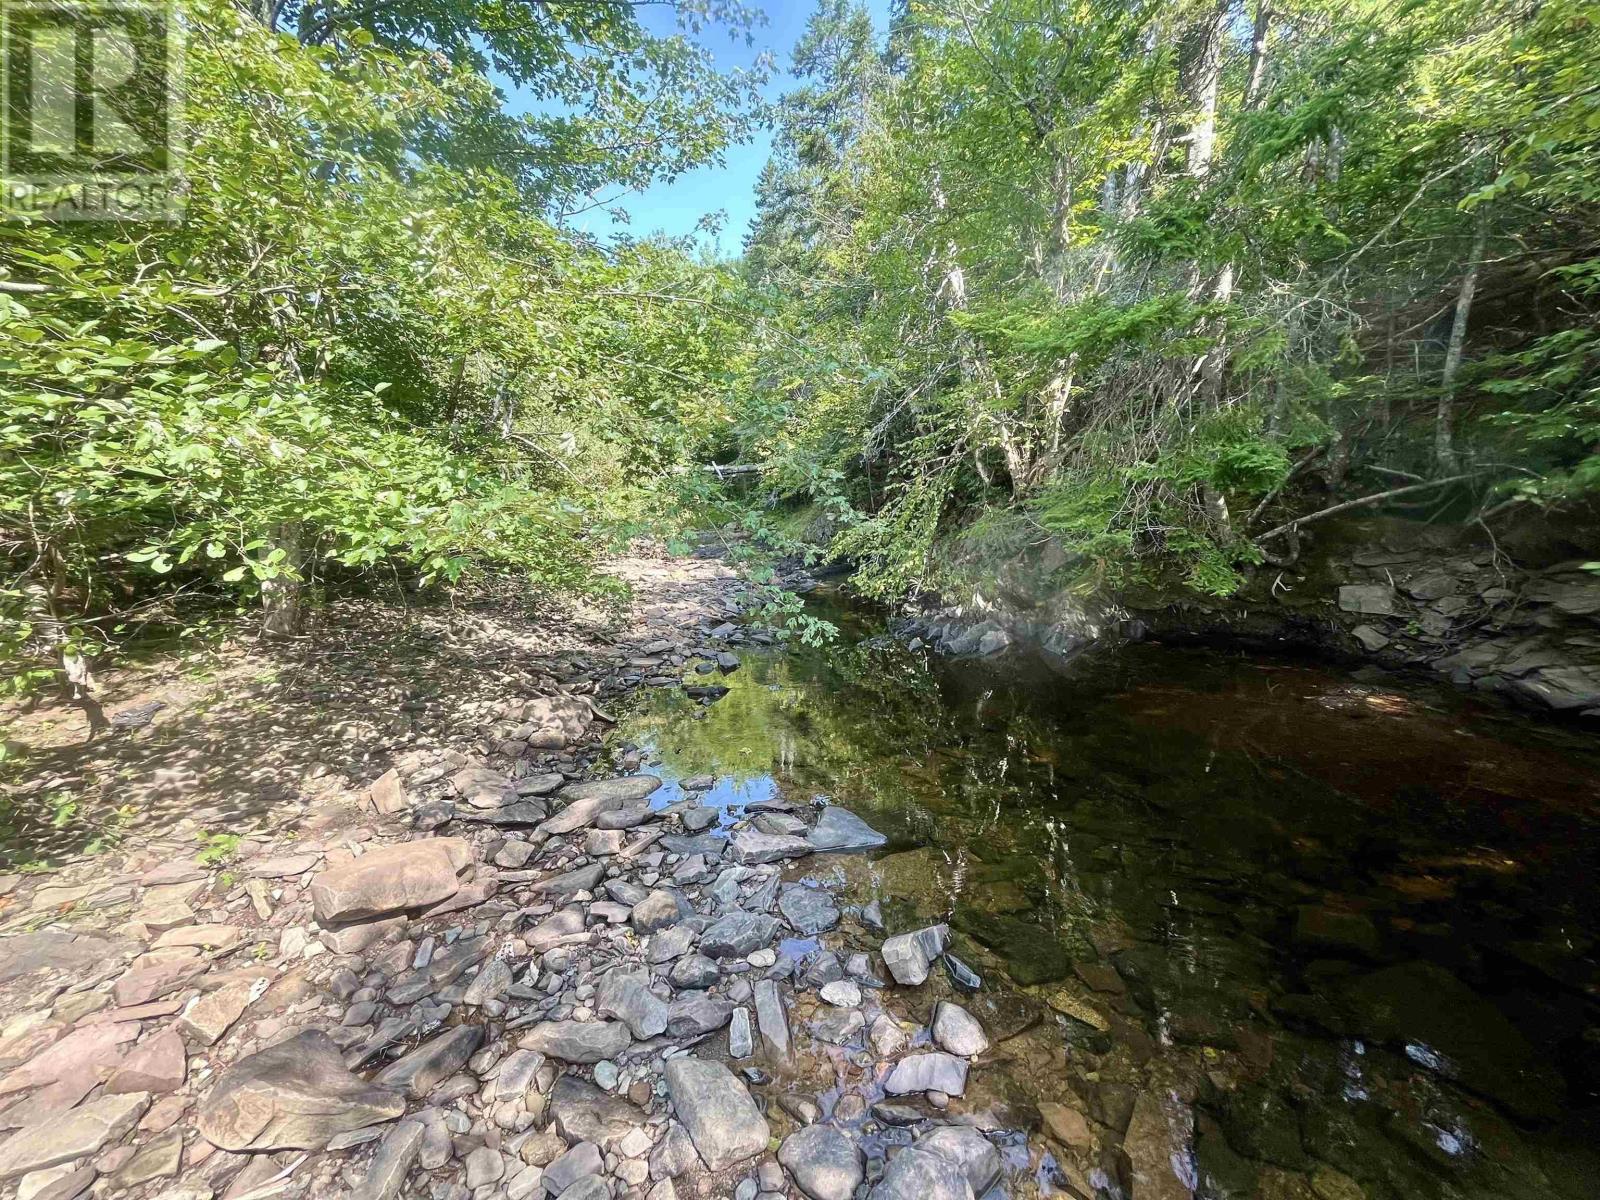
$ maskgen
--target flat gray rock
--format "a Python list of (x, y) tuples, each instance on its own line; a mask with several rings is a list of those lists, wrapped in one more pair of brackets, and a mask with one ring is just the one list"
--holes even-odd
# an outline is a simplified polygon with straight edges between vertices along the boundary
[(619, 1021), (580, 1022), (580, 1021), (542, 1021), (524, 1033), (520, 1041), (522, 1048), (535, 1050), (566, 1062), (591, 1065), (606, 1059), (613, 1059), (627, 1049), (632, 1040), (627, 1025)]
[(961, 1165), (933, 1151), (912, 1146), (901, 1150), (890, 1162), (881, 1181), (870, 1191), (869, 1200), (974, 1200), (974, 1194)]
[(721, 1063), (688, 1058), (669, 1059), (665, 1069), (666, 1083), (677, 1119), (683, 1124), (701, 1158), (711, 1171), (718, 1171), (766, 1151), (771, 1129), (744, 1085)]
[(778, 909), (791, 926), (803, 935), (814, 935), (832, 928), (838, 924), (840, 914), (831, 894), (823, 888), (796, 883), (784, 886), (778, 900)]
[(762, 913), (733, 912), (719, 919), (703, 932), (700, 939), (700, 951), (711, 958), (743, 957), (767, 945), (778, 933), (778, 920)]
[(690, 1137), (682, 1125), (675, 1120), (669, 1124), (666, 1132), (650, 1153), (648, 1162), (650, 1177), (655, 1180), (675, 1178), (701, 1163), (699, 1156)]
[(998, 1181), (1003, 1166), (998, 1149), (978, 1130), (969, 1126), (946, 1126), (934, 1130), (917, 1140), (915, 1148), (935, 1152), (960, 1166), (975, 1196), (981, 1196)]
[(668, 1004), (648, 990), (648, 977), (643, 970), (623, 967), (617, 967), (606, 973), (601, 980), (595, 1009), (601, 1016), (612, 1017), (624, 1022), (636, 1039), (643, 1040), (659, 1035), (667, 1029), (669, 1019)]
[(557, 1079), (551, 1093), (549, 1109), (556, 1130), (570, 1143), (587, 1141), (608, 1148), (645, 1122), (645, 1113), (626, 1099), (607, 1093), (589, 1081), (570, 1075), (564, 1075)]
[(531, 884), (529, 890), (536, 894), (553, 897), (562, 897), (581, 891), (592, 891), (604, 877), (605, 867), (600, 863), (593, 864)]
[(375, 1075), (373, 1081), (376, 1085), (404, 1092), (414, 1099), (423, 1098), (439, 1084), (462, 1068), (481, 1042), (483, 1029), (474, 1025), (461, 1025), (443, 1032), (396, 1060)]
[(760, 1041), (765, 1054), (775, 1065), (786, 1065), (792, 1060), (792, 1040), (786, 1009), (777, 983), (769, 978), (754, 984), (753, 998)]
[(790, 835), (764, 833), (753, 829), (744, 829), (733, 835), (728, 844), (726, 854), (741, 865), (762, 864), (800, 857), (812, 853), (813, 847), (806, 839)]
[(638, 934), (648, 934), (675, 924), (685, 916), (685, 907), (677, 893), (666, 889), (657, 888), (632, 907), (630, 915), (631, 923)]
[(197, 1126), (201, 1135), (220, 1149), (238, 1152), (289, 1149), (322, 1149), (334, 1135), (397, 1119), (404, 1113), (405, 1100), (398, 1092), (366, 1082), (345, 1069), (336, 1045), (321, 1031), (310, 1029), (231, 1064), (198, 1105)]
[(556, 797), (567, 805), (541, 828), (552, 835), (574, 832), (592, 823), (602, 813), (636, 806), (661, 786), (661, 779), (648, 775), (637, 775), (604, 780), (591, 781), (570, 786), (562, 790)]
[(352, 1192), (352, 1200), (391, 1200), (400, 1195), (407, 1175), (420, 1154), (426, 1128), (420, 1121), (404, 1121), (393, 1127), (383, 1138), (360, 1186)]
[(966, 1060), (944, 1053), (935, 1052), (907, 1056), (895, 1064), (884, 1084), (885, 1090), (891, 1094), (902, 1095), (937, 1090), (952, 1096), (962, 1095), (965, 1090), (968, 1068)]
[(728, 1023), (734, 1007), (731, 1001), (702, 991), (692, 991), (681, 994), (667, 1009), (667, 1033), (676, 1038), (696, 1037), (719, 1029)]
[(785, 1139), (778, 1152), (778, 1161), (794, 1178), (801, 1191), (813, 1200), (849, 1200), (865, 1176), (862, 1153), (852, 1140), (839, 1130), (827, 1125), (818, 1124), (803, 1128)]
[(845, 852), (871, 849), (886, 845), (888, 838), (870, 826), (856, 814), (836, 805), (831, 805), (824, 809), (817, 823), (805, 837), (816, 852)]

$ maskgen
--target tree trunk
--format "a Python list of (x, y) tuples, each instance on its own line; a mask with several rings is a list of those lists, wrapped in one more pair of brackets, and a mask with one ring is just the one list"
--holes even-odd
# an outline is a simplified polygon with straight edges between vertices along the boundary
[(303, 532), (299, 522), (287, 522), (280, 525), (273, 538), (272, 549), (283, 549), (286, 556), (280, 563), (281, 573), (274, 578), (262, 582), (263, 619), (261, 628), (264, 635), (276, 637), (296, 637), (303, 631), (305, 611), (304, 577), (303, 572), (306, 555)]
[(1440, 384), (1435, 423), (1435, 459), (1440, 471), (1451, 472), (1457, 468), (1459, 459), (1454, 443), (1454, 412), (1455, 384), (1461, 362), (1474, 297), (1477, 287), (1488, 236), (1488, 204), (1480, 203), (1476, 209), (1473, 241), (1469, 258), (1460, 283)]

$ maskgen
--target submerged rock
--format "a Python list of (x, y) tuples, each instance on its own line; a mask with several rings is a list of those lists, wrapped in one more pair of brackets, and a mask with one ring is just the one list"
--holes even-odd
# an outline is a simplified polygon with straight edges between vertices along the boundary
[(832, 928), (838, 924), (840, 914), (831, 894), (824, 889), (805, 886), (804, 884), (791, 884), (784, 887), (778, 900), (779, 910), (792, 927), (804, 935), (814, 935)]
[(1497, 1102), (1523, 1120), (1546, 1121), (1560, 1117), (1566, 1092), (1562, 1078), (1498, 1009), (1443, 968), (1421, 960), (1363, 975), (1347, 984), (1338, 994), (1336, 1003), (1357, 1033), (1397, 1047), (1411, 1060)]
[(815, 852), (841, 852), (873, 849), (887, 844), (887, 837), (870, 826), (856, 814), (835, 804), (824, 809), (816, 824), (806, 836), (807, 841)]

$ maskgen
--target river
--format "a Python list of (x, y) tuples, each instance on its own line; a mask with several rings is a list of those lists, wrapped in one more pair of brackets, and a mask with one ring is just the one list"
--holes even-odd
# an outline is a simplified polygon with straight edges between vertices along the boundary
[[(1022, 659), (948, 660), (909, 650), (887, 635), (881, 615), (822, 593), (809, 604), (843, 631), (831, 646), (746, 649), (721, 701), (706, 706), (673, 689), (646, 691), (623, 712), (616, 752), (633, 750), (667, 780), (659, 804), (679, 798), (675, 779), (710, 772), (728, 823), (754, 799), (825, 797), (860, 814), (892, 840), (874, 855), (804, 861), (788, 873), (837, 891), (841, 906), (880, 901), (889, 933), (948, 921), (956, 954), (982, 976), (982, 989), (962, 998), (995, 1039), (957, 1109), (985, 1127), (1013, 1133), (1008, 1165), (1041, 1194), (1126, 1195), (1129, 1159), (1170, 1156), (1169, 1188), (1134, 1195), (1411, 1200), (1421, 1197), (1595, 1197), (1600, 1191), (1600, 991), (1596, 954), (1600, 756), (1589, 738), (1427, 683), (1251, 654), (1137, 645), (1060, 667)], [(858, 1038), (840, 1047), (812, 1040), (794, 1084), (868, 1139), (898, 1136), (863, 1110), (859, 1068), (870, 1056)], [(876, 948), (882, 936), (851, 920), (822, 938), (841, 953)], [(954, 984), (942, 975), (904, 1003), (921, 1018)], [(1040, 1109), (1087, 1116), (1043, 1138)]]

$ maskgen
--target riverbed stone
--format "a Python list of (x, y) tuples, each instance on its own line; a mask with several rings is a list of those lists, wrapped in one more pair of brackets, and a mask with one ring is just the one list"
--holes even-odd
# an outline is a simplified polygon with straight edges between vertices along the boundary
[(609, 1094), (588, 1081), (573, 1075), (562, 1075), (555, 1083), (550, 1095), (549, 1110), (554, 1127), (569, 1144), (587, 1140), (607, 1149), (645, 1121), (645, 1115), (641, 1109), (627, 1099)]
[(544, 822), (540, 828), (545, 834), (554, 835), (571, 833), (589, 826), (602, 813), (636, 806), (661, 786), (661, 779), (650, 775), (637, 775), (575, 784), (564, 789), (554, 798), (565, 802), (566, 807)]
[(972, 1057), (984, 1053), (989, 1047), (990, 1043), (980, 1023), (962, 1007), (951, 1002), (941, 1001), (936, 1006), (931, 1030), (934, 1040), (941, 1048), (951, 1054), (963, 1057)]
[(604, 1169), (604, 1161), (599, 1147), (593, 1142), (579, 1142), (545, 1167), (543, 1181), (547, 1192), (553, 1196), (560, 1196), (567, 1188), (580, 1179), (601, 1174)]
[(704, 989), (715, 985), (721, 977), (721, 971), (715, 961), (703, 955), (697, 953), (680, 958), (673, 966), (669, 974), (669, 979), (673, 986), (682, 989)]
[(778, 909), (791, 926), (802, 935), (812, 936), (837, 926), (840, 912), (831, 894), (826, 889), (809, 887), (802, 884), (791, 884), (784, 887), (778, 899)]
[(734, 912), (719, 919), (704, 931), (700, 938), (700, 951), (713, 959), (741, 958), (766, 945), (776, 936), (779, 926), (777, 919), (762, 913)]
[(348, 863), (324, 870), (312, 882), (310, 893), (317, 919), (324, 924), (364, 921), (403, 910), (434, 904), (455, 894), (459, 887), (457, 872), (472, 861), (470, 844), (459, 838), (428, 838), (417, 841), (374, 848)]
[(109, 1095), (144, 1092), (154, 1094), (162, 1094), (175, 1091), (182, 1086), (187, 1074), (187, 1062), (183, 1041), (177, 1032), (169, 1029), (155, 1034), (130, 1052), (105, 1083), (104, 1092)]
[(917, 1140), (916, 1148), (934, 1152), (960, 1165), (975, 1196), (981, 1196), (999, 1179), (1002, 1165), (998, 1149), (977, 1129), (967, 1126), (945, 1126), (933, 1130)]
[(220, 1149), (234, 1151), (322, 1148), (333, 1135), (397, 1119), (404, 1112), (405, 1100), (394, 1091), (365, 1082), (345, 1068), (336, 1045), (320, 1030), (306, 1030), (294, 1037), (241, 1059), (226, 1069), (197, 1108), (197, 1127), (202, 1136)]
[(771, 1129), (743, 1083), (721, 1063), (690, 1058), (669, 1059), (665, 1069), (666, 1083), (675, 1114), (688, 1133), (698, 1154), (714, 1172), (762, 1153), (767, 1147)]
[(790, 1063), (793, 1055), (792, 1041), (786, 1008), (777, 983), (769, 978), (754, 984), (753, 995), (757, 1024), (763, 1051), (771, 1061), (780, 1065)]
[(668, 1008), (667, 1032), (674, 1038), (695, 1037), (719, 1029), (728, 1023), (733, 1011), (733, 1002), (703, 991), (693, 991), (680, 994)]
[(396, 1060), (374, 1076), (373, 1083), (383, 1087), (403, 1091), (412, 1098), (420, 1099), (462, 1068), (481, 1042), (484, 1030), (474, 1025), (461, 1025), (441, 1033)]
[(778, 1160), (794, 1178), (800, 1190), (813, 1200), (849, 1200), (865, 1176), (862, 1152), (850, 1138), (832, 1126), (818, 1124), (803, 1128), (785, 1139), (778, 1152)]
[(628, 1026), (620, 1021), (594, 1021), (561, 1020), (540, 1022), (523, 1034), (519, 1042), (522, 1048), (535, 1050), (566, 1062), (578, 1064), (592, 1064), (615, 1057), (625, 1051), (632, 1041)]
[(0, 1144), (0, 1181), (15, 1179), (29, 1173), (97, 1153), (106, 1145), (119, 1141), (131, 1131), (150, 1103), (150, 1094), (140, 1092), (107, 1096), (63, 1113), (57, 1113), (36, 1124), (23, 1127)]
[(700, 1164), (700, 1158), (686, 1129), (678, 1121), (671, 1121), (668, 1125), (666, 1132), (651, 1151), (648, 1164), (650, 1177), (657, 1180), (669, 1180), (677, 1177)]
[(729, 841), (726, 853), (734, 861), (743, 865), (765, 864), (803, 856), (812, 852), (812, 845), (803, 838), (790, 835), (768, 834), (752, 829), (738, 831)]
[(891, 1159), (882, 1178), (869, 1194), (869, 1200), (974, 1200), (974, 1194), (962, 1165), (931, 1150), (911, 1146), (903, 1149)]
[(596, 1010), (601, 1016), (613, 1017), (626, 1023), (634, 1038), (642, 1040), (657, 1036), (668, 1028), (668, 1004), (650, 991), (646, 974), (641, 970), (619, 967), (610, 971), (602, 978), (599, 989)]
[(808, 842), (816, 852), (846, 852), (872, 849), (885, 845), (888, 840), (886, 836), (874, 829), (855, 813), (836, 805), (829, 805), (823, 811), (816, 824), (806, 836)]
[(907, 1056), (896, 1063), (883, 1084), (887, 1092), (898, 1095), (937, 1091), (953, 1096), (964, 1094), (969, 1066), (965, 1060), (946, 1053), (933, 1052)]
[(925, 982), (933, 962), (943, 950), (948, 938), (948, 928), (942, 924), (885, 939), (880, 950), (888, 970), (897, 983), (908, 986), (917, 986)]
[(351, 1200), (392, 1200), (401, 1195), (407, 1175), (420, 1156), (427, 1130), (422, 1122), (409, 1120), (398, 1123), (384, 1135), (361, 1183), (352, 1194)]
[(242, 1015), (253, 995), (254, 980), (238, 980), (206, 994), (187, 1007), (174, 1024), (174, 1028), (189, 1042), (202, 1046), (213, 1046)]
[(673, 891), (659, 888), (652, 891), (642, 900), (633, 906), (630, 915), (630, 921), (635, 931), (642, 935), (652, 933), (677, 923), (685, 914), (679, 896)]

